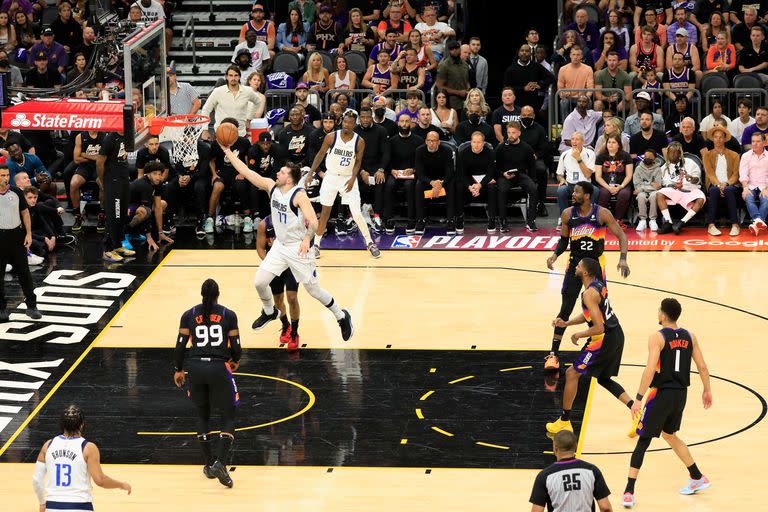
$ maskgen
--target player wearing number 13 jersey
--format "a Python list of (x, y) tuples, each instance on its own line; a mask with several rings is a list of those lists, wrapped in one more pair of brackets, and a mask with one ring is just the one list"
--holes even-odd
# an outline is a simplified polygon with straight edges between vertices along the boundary
[[(608, 209), (601, 207), (591, 201), (594, 191), (591, 183), (583, 181), (576, 184), (572, 196), (574, 206), (563, 211), (561, 218), (561, 237), (554, 252), (547, 260), (547, 266), (551, 271), (557, 258), (567, 250), (570, 241), (570, 256), (561, 291), (561, 308), (556, 318), (566, 320), (573, 310), (582, 284), (575, 271), (577, 264), (584, 258), (591, 258), (598, 261), (600, 265), (599, 277), (606, 284), (604, 253), (606, 227), (618, 239), (621, 253), (619, 262), (617, 267), (623, 277), (627, 277), (630, 271), (626, 261), (628, 246), (626, 236)], [(545, 361), (545, 370), (559, 370), (560, 366), (558, 356), (559, 348), (565, 329), (555, 326), (551, 350)]]
[[(204, 474), (209, 478), (218, 478), (223, 485), (232, 487), (233, 483), (226, 469), (230, 449), (234, 440), (235, 409), (239, 404), (239, 394), (232, 373), (238, 367), (241, 353), (237, 316), (234, 312), (218, 303), (219, 287), (214, 279), (206, 279), (201, 288), (202, 302), (188, 310), (181, 317), (177, 341), (174, 352), (175, 382), (180, 389), (186, 381), (183, 366), (187, 369), (189, 381), (187, 393), (197, 408), (197, 437), (205, 458)], [(211, 444), (209, 422), (213, 408), (221, 411), (222, 423), (215, 457)], [(186, 345), (191, 344), (185, 361)]]
[(581, 376), (596, 378), (598, 383), (628, 407), (632, 407), (634, 403), (621, 385), (611, 378), (618, 375), (624, 344), (624, 334), (617, 317), (610, 304), (607, 288), (601, 277), (601, 267), (597, 260), (590, 258), (583, 258), (576, 266), (575, 273), (585, 289), (582, 295), (582, 313), (567, 321), (557, 318), (553, 321), (553, 326), (562, 328), (587, 323), (588, 329), (572, 334), (571, 339), (575, 345), (582, 338), (588, 339), (574, 363), (566, 372), (566, 382), (562, 398), (563, 408), (561, 416), (555, 421), (546, 425), (547, 432), (556, 433), (562, 430), (572, 430), (570, 415), (572, 405), (578, 390), (578, 382)]
[(709, 373), (696, 337), (689, 331), (676, 325), (682, 310), (680, 303), (676, 299), (667, 298), (662, 301), (658, 314), (658, 320), (663, 329), (652, 334), (648, 342), (648, 357), (633, 407), (633, 412), (639, 413), (643, 396), (647, 399), (635, 431), (639, 438), (631, 459), (628, 481), (622, 501), (625, 508), (632, 508), (635, 503), (635, 484), (646, 451), (650, 445), (652, 438), (662, 436), (685, 465), (689, 473), (689, 483), (678, 491), (682, 494), (689, 495), (710, 487), (711, 483), (697, 467), (687, 446), (676, 434), (680, 427), (687, 397), (687, 389), (690, 384), (691, 359), (695, 363), (703, 385), (702, 401), (705, 410), (711, 406), (712, 400)]

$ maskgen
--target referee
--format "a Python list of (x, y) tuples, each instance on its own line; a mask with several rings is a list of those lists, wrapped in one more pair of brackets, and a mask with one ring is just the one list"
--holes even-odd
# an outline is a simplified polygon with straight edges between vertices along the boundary
[(10, 170), (4, 162), (0, 166), (0, 322), (7, 322), (9, 318), (4, 290), (4, 278), (7, 264), (12, 264), (13, 272), (18, 276), (25, 298), (27, 307), (26, 312), (27, 316), (34, 319), (39, 319), (43, 316), (37, 309), (37, 302), (27, 258), (27, 251), (32, 242), (31, 222), (27, 203), (21, 190), (10, 186)]
[(553, 451), (558, 461), (539, 472), (535, 480), (529, 501), (533, 504), (531, 512), (543, 512), (546, 506), (547, 511), (562, 512), (577, 512), (594, 511), (594, 500), (596, 500), (600, 511), (605, 512), (613, 511), (608, 498), (610, 492), (600, 471), (596, 466), (575, 457), (577, 446), (577, 437), (570, 431), (564, 430), (555, 434), (553, 442)]

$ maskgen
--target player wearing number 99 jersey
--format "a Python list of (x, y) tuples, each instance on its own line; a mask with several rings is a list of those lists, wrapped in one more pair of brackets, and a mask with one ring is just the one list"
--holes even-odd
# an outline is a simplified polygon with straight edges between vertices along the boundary
[[(598, 261), (600, 265), (599, 279), (606, 283), (605, 263), (603, 255), (606, 227), (618, 238), (621, 254), (617, 268), (625, 279), (629, 274), (629, 268), (626, 261), (628, 248), (626, 235), (609, 210), (591, 202), (594, 190), (591, 183), (583, 181), (576, 184), (572, 196), (574, 206), (563, 211), (561, 218), (561, 238), (554, 252), (547, 260), (547, 265), (550, 270), (554, 269), (554, 263), (559, 256), (566, 251), (570, 242), (570, 256), (561, 291), (561, 309), (557, 315), (558, 319), (567, 320), (575, 306), (582, 284), (575, 271), (576, 265), (584, 258), (590, 258)], [(551, 351), (545, 361), (545, 370), (559, 370), (558, 352), (565, 328), (554, 327)]]
[[(204, 474), (209, 478), (218, 478), (223, 485), (231, 488), (233, 484), (227, 472), (228, 455), (234, 439), (235, 408), (239, 403), (239, 394), (232, 373), (238, 367), (241, 354), (237, 317), (235, 313), (217, 302), (219, 295), (218, 283), (208, 278), (201, 287), (202, 303), (186, 311), (181, 318), (178, 337), (174, 352), (175, 382), (180, 389), (185, 383), (185, 374), (182, 367), (186, 367), (189, 379), (187, 394), (197, 407), (197, 437), (205, 458)], [(220, 409), (223, 423), (221, 427), (215, 458), (211, 446), (209, 421), (212, 408)], [(185, 362), (186, 345), (192, 343)]]

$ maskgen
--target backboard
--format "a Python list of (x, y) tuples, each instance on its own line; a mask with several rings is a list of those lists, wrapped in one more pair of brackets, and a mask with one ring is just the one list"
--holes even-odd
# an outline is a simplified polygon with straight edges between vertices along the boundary
[(169, 100), (166, 69), (167, 55), (164, 20), (158, 20), (143, 28), (138, 28), (123, 40), (124, 54), (125, 97), (126, 101), (126, 131), (127, 142), (131, 145), (130, 131), (133, 131), (133, 147), (139, 147), (148, 137), (148, 125), (152, 118), (158, 116), (168, 116)]

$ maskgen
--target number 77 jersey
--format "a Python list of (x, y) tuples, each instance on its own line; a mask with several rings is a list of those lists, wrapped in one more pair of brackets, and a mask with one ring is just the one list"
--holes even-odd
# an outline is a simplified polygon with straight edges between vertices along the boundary
[(202, 303), (188, 310), (183, 314), (180, 323), (180, 328), (185, 328), (189, 330), (190, 334), (191, 347), (188, 352), (189, 357), (208, 357), (229, 360), (231, 356), (227, 335), (230, 331), (238, 329), (238, 323), (236, 314), (221, 304), (214, 304), (207, 320), (204, 316)]

